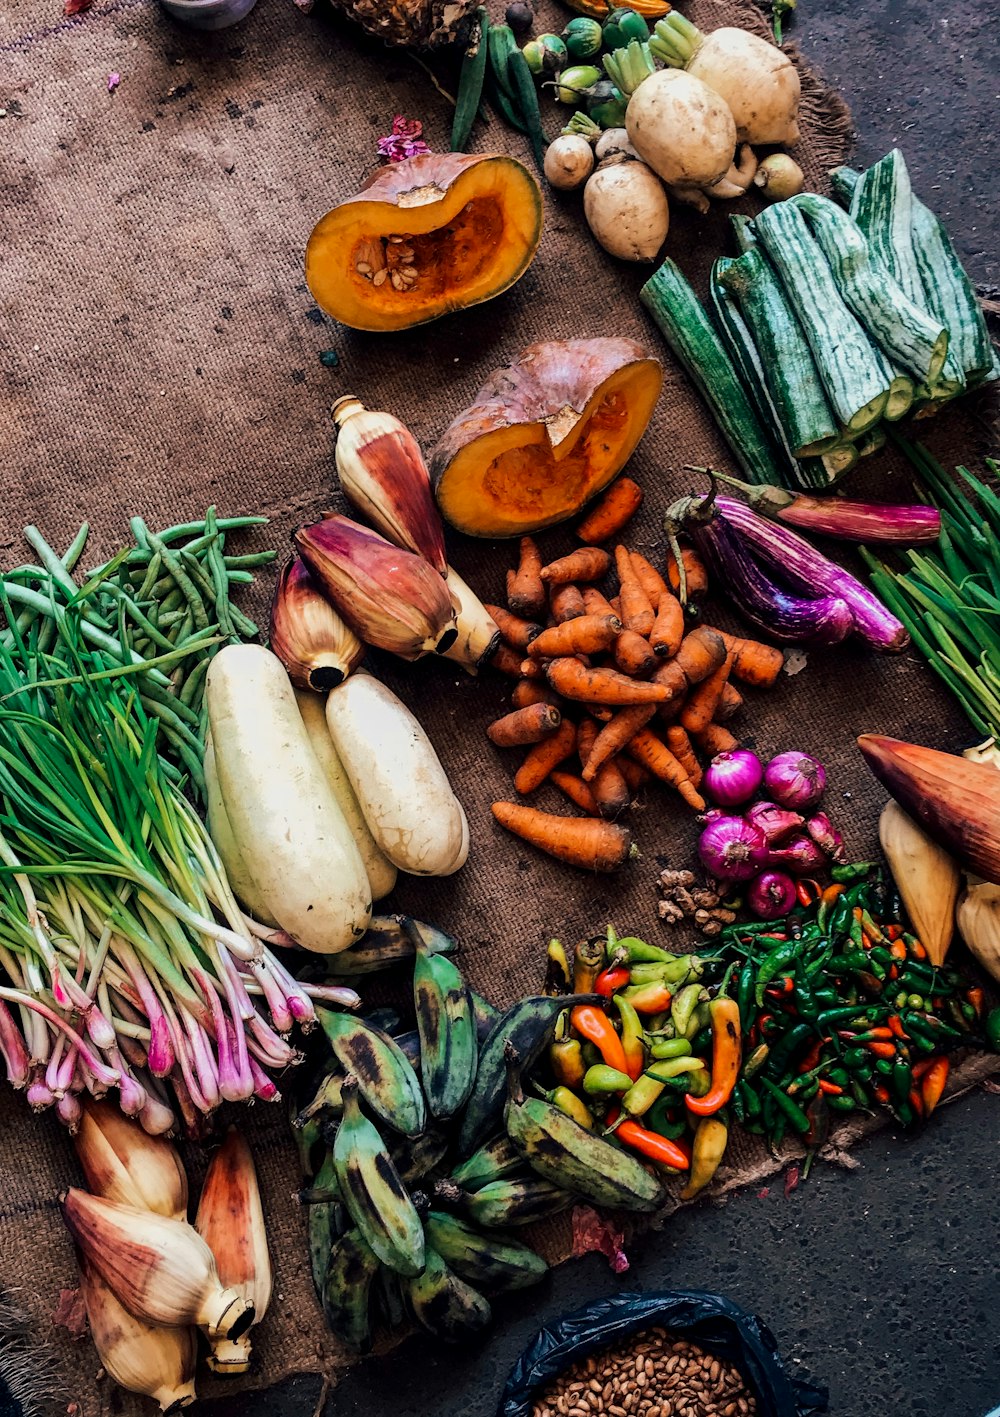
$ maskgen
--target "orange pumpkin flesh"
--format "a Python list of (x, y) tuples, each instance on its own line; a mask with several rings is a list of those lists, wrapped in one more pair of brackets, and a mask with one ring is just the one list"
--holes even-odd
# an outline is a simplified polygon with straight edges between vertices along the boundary
[(362, 330), (387, 331), (409, 328), (501, 294), (523, 274), (534, 255), (541, 235), (542, 209), (539, 185), (524, 166), (510, 157), (428, 153), (380, 169), (359, 192), (326, 214), (312, 231), (306, 250), (306, 279), (319, 307), (344, 324)]
[(631, 340), (598, 338), (589, 340), (550, 341), (528, 347), (509, 368), (495, 371), (470, 407), (456, 417), (431, 454), (430, 466), (439, 508), (449, 523), (470, 536), (512, 537), (541, 529), (572, 516), (615, 477), (634, 450), (648, 424), (662, 385), (662, 367)]

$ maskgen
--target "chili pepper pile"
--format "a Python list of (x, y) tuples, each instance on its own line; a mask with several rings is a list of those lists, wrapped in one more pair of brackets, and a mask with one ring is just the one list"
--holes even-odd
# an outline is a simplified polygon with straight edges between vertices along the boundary
[(560, 942), (549, 943), (549, 992), (595, 993), (607, 1000), (606, 1006), (579, 1003), (561, 1014), (548, 1052), (549, 1100), (590, 1131), (599, 1127), (613, 1134), (618, 1142), (673, 1174), (688, 1173), (682, 1199), (692, 1198), (710, 1181), (722, 1159), (728, 1139), (727, 1106), (740, 1068), (740, 1025), (736, 1002), (723, 993), (712, 999), (701, 981), (711, 963), (696, 955), (676, 955), (632, 936), (619, 938), (610, 926), (606, 937), (586, 940), (576, 946), (572, 967)]
[(983, 1019), (983, 992), (954, 968), (932, 966), (921, 942), (904, 927), (897, 899), (880, 872), (867, 863), (834, 867), (835, 882), (808, 900), (808, 888), (800, 892), (800, 907), (782, 921), (731, 926), (711, 947), (715, 955), (708, 973), (723, 971), (719, 990), (732, 998), (746, 1042), (744, 1062), (732, 1098), (732, 1113), (750, 1132), (765, 1136), (776, 1149), (787, 1135), (798, 1134), (812, 1154), (824, 1143), (832, 1121), (842, 1114), (886, 1108), (905, 1126), (914, 1126), (928, 1117), (941, 1098), (949, 1074), (949, 1052), (959, 1046), (991, 1046)]

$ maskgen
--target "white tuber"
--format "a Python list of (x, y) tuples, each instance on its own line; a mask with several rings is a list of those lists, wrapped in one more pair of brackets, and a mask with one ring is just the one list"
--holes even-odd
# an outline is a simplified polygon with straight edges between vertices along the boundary
[(683, 204), (693, 208), (703, 215), (708, 213), (710, 209), (710, 204), (705, 192), (701, 187), (673, 184), (668, 187), (669, 195)]
[(589, 179), (584, 190), (584, 211), (592, 233), (605, 250), (620, 259), (638, 261), (654, 261), (666, 237), (669, 225), (669, 205), (664, 187), (653, 171), (642, 162), (635, 160), (620, 161), (612, 157), (607, 163), (601, 164)]
[(785, 54), (771, 42), (739, 28), (722, 27), (705, 36), (686, 66), (686, 73), (704, 82), (727, 103), (735, 121), (739, 139), (759, 145), (794, 144), (800, 135), (797, 120), (801, 88), (798, 72)]
[(656, 72), (641, 82), (630, 98), (626, 112), (626, 125), (629, 139), (643, 160), (667, 183), (685, 186), (709, 186), (724, 176), (730, 167), (736, 146), (736, 126), (727, 104), (702, 81), (681, 70), (668, 69)]
[(716, 200), (726, 200), (735, 199), (745, 195), (757, 171), (758, 165), (756, 156), (748, 145), (744, 144), (740, 149), (737, 160), (720, 180), (706, 189), (706, 195)]
[(612, 156), (622, 155), (631, 158), (639, 158), (638, 154), (630, 142), (625, 128), (606, 129), (597, 140), (594, 149), (598, 162), (602, 161)]
[(762, 189), (769, 199), (776, 201), (785, 200), (803, 191), (805, 183), (804, 173), (797, 163), (785, 153), (775, 153), (766, 158), (758, 167), (753, 184)]
[(544, 157), (544, 174), (551, 186), (559, 190), (573, 190), (581, 186), (588, 178), (594, 167), (594, 151), (585, 137), (575, 134), (563, 134), (550, 143)]

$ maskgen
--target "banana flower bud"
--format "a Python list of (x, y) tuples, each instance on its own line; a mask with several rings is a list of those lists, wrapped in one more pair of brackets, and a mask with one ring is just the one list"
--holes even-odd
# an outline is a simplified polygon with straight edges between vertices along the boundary
[(407, 550), (397, 548), (382, 537), (346, 517), (335, 514), (295, 533), (296, 546), (318, 585), (354, 631), (368, 643), (412, 661), (433, 650), (443, 654), (457, 638), (455, 609), (444, 580), (426, 561)]
[(404, 424), (388, 413), (369, 410), (353, 395), (336, 400), (331, 411), (337, 428), (336, 463), (341, 487), (352, 506), (384, 536), (394, 544), (424, 558), (444, 577), (447, 573), (443, 527), (433, 496), (429, 474), (417, 441)]
[(150, 1324), (171, 1327), (201, 1325), (210, 1337), (237, 1337), (253, 1324), (253, 1305), (221, 1284), (212, 1253), (195, 1229), (185, 1222), (96, 1197), (73, 1187), (61, 1200), (64, 1222), (84, 1257), (132, 1315)]
[(339, 685), (364, 658), (365, 647), (319, 589), (302, 560), (293, 557), (280, 571), (272, 604), (270, 626), (270, 649), (281, 661), (296, 687), (325, 692)]
[[(235, 1127), (231, 1127), (208, 1169), (194, 1225), (213, 1253), (220, 1281), (252, 1304), (256, 1323), (263, 1317), (271, 1296), (273, 1280), (263, 1212), (255, 1168), (249, 1147)], [(250, 1342), (249, 1332), (235, 1338), (214, 1341), (208, 1363), (216, 1373), (235, 1374), (245, 1372), (249, 1364)]]
[(163, 1216), (184, 1220), (187, 1213), (187, 1178), (179, 1156), (173, 1145), (163, 1137), (149, 1135), (140, 1123), (125, 1116), (112, 1103), (87, 1098), (84, 1102), (74, 1143), (89, 1189), (94, 1195), (139, 1209), (147, 1209)]
[(457, 611), (458, 637), (445, 653), (445, 657), (462, 665), (469, 674), (476, 675), (480, 666), (495, 652), (500, 640), (499, 628), (477, 596), (453, 568), (448, 567), (446, 583)]
[(104, 1368), (114, 1381), (125, 1390), (154, 1398), (164, 1414), (190, 1406), (195, 1400), (194, 1377), (197, 1351), (195, 1331), (190, 1327), (156, 1327), (134, 1317), (122, 1304), (90, 1263), (82, 1261), (80, 1287), (92, 1338)]

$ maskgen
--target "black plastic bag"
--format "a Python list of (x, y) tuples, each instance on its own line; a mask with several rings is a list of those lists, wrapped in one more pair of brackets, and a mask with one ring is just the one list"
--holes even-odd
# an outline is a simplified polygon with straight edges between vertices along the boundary
[(776, 1340), (763, 1322), (723, 1297), (695, 1290), (648, 1294), (624, 1294), (597, 1301), (542, 1329), (517, 1362), (502, 1394), (498, 1417), (531, 1417), (535, 1393), (579, 1359), (626, 1339), (645, 1329), (658, 1325), (689, 1339), (737, 1367), (757, 1401), (759, 1417), (803, 1417), (828, 1410), (827, 1390), (790, 1376), (777, 1349)]

